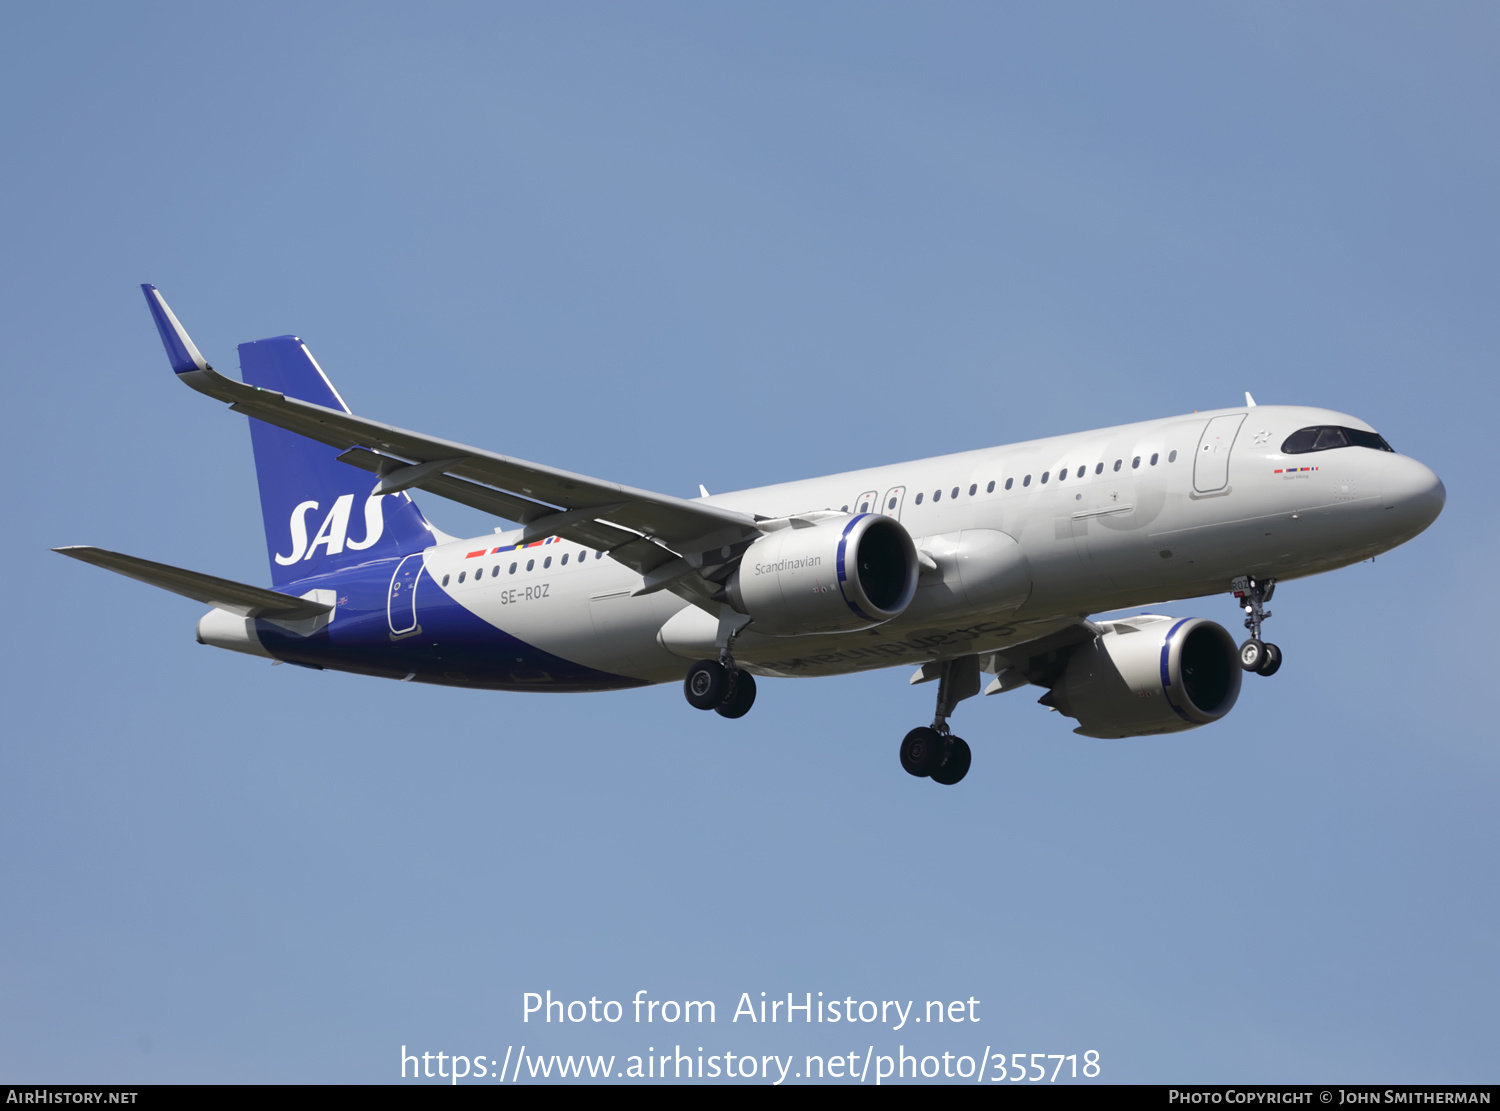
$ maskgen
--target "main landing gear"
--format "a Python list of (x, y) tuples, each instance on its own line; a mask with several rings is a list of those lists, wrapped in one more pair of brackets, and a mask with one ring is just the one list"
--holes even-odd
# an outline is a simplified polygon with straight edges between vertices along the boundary
[(733, 657), (734, 641), (749, 623), (749, 618), (737, 613), (726, 605), (721, 607), (718, 634), (716, 640), (719, 654), (717, 660), (698, 660), (688, 669), (684, 682), (684, 693), (689, 704), (700, 710), (713, 710), (723, 717), (733, 719), (742, 717), (749, 712), (756, 698), (756, 685), (753, 676), (739, 667)]
[(936, 710), (932, 726), (913, 729), (903, 739), (899, 751), (901, 766), (912, 776), (927, 777), (942, 785), (955, 785), (965, 777), (971, 765), (972, 753), (967, 743), (950, 732), (947, 719), (959, 701), (978, 693), (980, 669), (977, 655), (926, 665), (938, 671), (939, 685)]
[(1232, 588), (1246, 615), (1244, 624), (1251, 635), (1239, 648), (1241, 666), (1245, 671), (1267, 676), (1273, 675), (1282, 664), (1282, 651), (1274, 644), (1261, 640), (1261, 623), (1273, 614), (1262, 607), (1273, 598), (1275, 579), (1259, 580), (1245, 575), (1233, 580)]
[(963, 739), (933, 727), (918, 727), (907, 734), (900, 745), (900, 763), (909, 774), (919, 777), (929, 777), (940, 784), (953, 785), (962, 780), (968, 772), (972, 758), (971, 749)]
[(690, 705), (699, 710), (713, 710), (723, 717), (732, 719), (744, 716), (753, 705), (756, 695), (756, 685), (752, 675), (734, 665), (732, 657), (726, 657), (723, 662), (712, 660), (699, 660), (689, 667), (684, 683), (685, 696)]

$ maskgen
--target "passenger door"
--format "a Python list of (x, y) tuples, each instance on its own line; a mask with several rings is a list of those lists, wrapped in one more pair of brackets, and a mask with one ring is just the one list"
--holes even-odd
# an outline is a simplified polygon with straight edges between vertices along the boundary
[(879, 513), (900, 520), (906, 488), (902, 486), (896, 486), (887, 492), (879, 506)]
[(1222, 490), (1227, 486), (1230, 455), (1239, 429), (1246, 417), (1244, 413), (1216, 417), (1209, 421), (1201, 437), (1194, 465), (1194, 490), (1199, 493), (1210, 493)]
[(417, 583), (423, 571), (423, 557), (421, 553), (414, 553), (403, 558), (393, 573), (388, 594), (388, 625), (393, 636), (404, 636), (417, 631), (417, 620), (415, 604)]

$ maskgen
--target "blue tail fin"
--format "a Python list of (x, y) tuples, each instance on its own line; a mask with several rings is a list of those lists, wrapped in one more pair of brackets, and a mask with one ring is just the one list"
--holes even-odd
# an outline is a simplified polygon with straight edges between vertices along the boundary
[[(273, 585), (280, 587), (345, 566), (412, 553), (433, 544), (437, 538), (423, 515), (405, 492), (370, 498), (375, 475), (338, 461), (339, 450), (251, 418), (250, 425)], [(350, 411), (299, 338), (284, 336), (239, 345), (242, 379), (246, 384), (277, 391), (294, 398), (346, 412)]]

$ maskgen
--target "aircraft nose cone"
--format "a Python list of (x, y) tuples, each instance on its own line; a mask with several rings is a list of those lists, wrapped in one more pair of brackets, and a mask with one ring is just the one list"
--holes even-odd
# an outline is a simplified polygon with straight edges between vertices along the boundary
[(1396, 473), (1385, 488), (1387, 516), (1396, 518), (1405, 533), (1412, 536), (1424, 530), (1436, 520), (1445, 505), (1446, 491), (1442, 481), (1430, 468), (1413, 459), (1402, 457)]

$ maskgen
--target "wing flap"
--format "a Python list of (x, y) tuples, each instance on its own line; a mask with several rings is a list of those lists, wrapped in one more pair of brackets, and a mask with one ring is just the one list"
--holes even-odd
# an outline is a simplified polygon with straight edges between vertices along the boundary
[[(342, 450), (341, 460), (380, 475), (410, 467), (407, 474), (393, 476), (393, 487), (415, 487), (528, 526), (542, 525), (545, 516), (597, 509), (584, 519), (568, 515), (554, 535), (607, 553), (643, 576), (675, 559), (738, 543), (760, 534), (756, 518), (746, 513), (608, 482), (425, 435), (231, 379), (208, 365), (154, 286), (142, 287), (174, 370), (184, 383), (249, 417)], [(718, 587), (690, 575), (672, 582), (670, 589), (701, 604)]]
[(470, 480), (528, 500), (567, 510), (603, 505), (612, 506), (606, 519), (634, 532), (657, 537), (670, 544), (689, 544), (705, 536), (733, 532), (740, 539), (759, 534), (754, 519), (747, 514), (595, 479), (414, 432), (237, 383), (211, 370), (196, 373), (216, 377), (214, 395), (229, 401), (233, 410), (338, 448), (376, 448), (417, 465), (451, 458), (455, 465), (414, 485), (438, 494), (436, 486), (444, 476)]
[[(445, 474), (435, 474), (424, 477), (412, 485), (476, 509), (524, 524), (556, 512), (551, 506), (463, 479), (453, 478)], [(393, 465), (407, 465), (403, 462), (358, 446), (342, 453), (338, 458), (342, 462), (380, 475)]]
[[(422, 478), (420, 488), (480, 510), (530, 526), (531, 540), (553, 535), (611, 554), (640, 538), (640, 534), (615, 527), (604, 522), (576, 517), (563, 520), (565, 511), (468, 480), (441, 474)], [(355, 447), (339, 456), (341, 461), (379, 475), (394, 462), (393, 458)], [(558, 518), (557, 527), (548, 530), (548, 518)], [(601, 513), (617, 506), (600, 506)]]
[(113, 571), (125, 576), (244, 617), (266, 617), (284, 621), (311, 619), (331, 612), (333, 606), (266, 589), (236, 582), (91, 546), (69, 546), (52, 549), (60, 554)]

